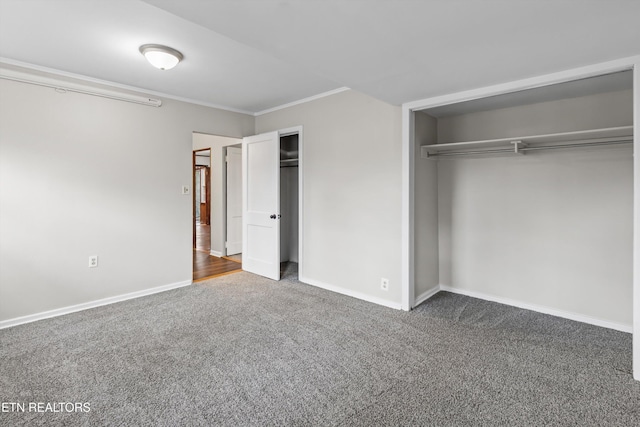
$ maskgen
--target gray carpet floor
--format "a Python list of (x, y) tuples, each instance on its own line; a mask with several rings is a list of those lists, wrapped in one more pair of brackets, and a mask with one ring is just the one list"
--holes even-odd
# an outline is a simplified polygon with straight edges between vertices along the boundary
[(89, 413), (0, 413), (0, 426), (45, 425), (115, 425), (204, 426), (289, 425), (370, 426), (375, 425), (640, 426), (640, 384), (631, 377), (631, 335), (467, 297), (442, 292), (410, 313), (389, 309), (299, 283), (293, 265), (279, 283), (242, 272), (221, 277), (176, 290), (20, 326), (0, 331), (0, 401), (5, 402), (90, 402)]

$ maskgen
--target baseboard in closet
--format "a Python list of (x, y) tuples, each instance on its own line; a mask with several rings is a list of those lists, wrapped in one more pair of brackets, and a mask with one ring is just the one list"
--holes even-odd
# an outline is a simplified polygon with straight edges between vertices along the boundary
[(429, 299), (440, 291), (440, 286), (436, 286), (424, 292), (418, 296), (416, 298), (414, 302), (413, 308), (414, 308), (421, 304), (425, 301)]
[(460, 289), (444, 285), (440, 285), (439, 290), (463, 295), (484, 300), (512, 306), (537, 312), (576, 321), (628, 333), (632, 333), (632, 325), (628, 325), (600, 319), (589, 316), (538, 305), (525, 303), (520, 301), (514, 300), (480, 292)]

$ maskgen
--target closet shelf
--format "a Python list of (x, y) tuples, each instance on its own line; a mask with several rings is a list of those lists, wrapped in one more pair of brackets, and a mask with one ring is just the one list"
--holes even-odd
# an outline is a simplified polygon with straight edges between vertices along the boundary
[(469, 154), (518, 153), (535, 150), (567, 148), (586, 146), (611, 145), (633, 142), (633, 126), (621, 126), (623, 127), (600, 128), (596, 129), (548, 134), (485, 140), (436, 144), (421, 146), (421, 158), (433, 158), (441, 156), (451, 156)]

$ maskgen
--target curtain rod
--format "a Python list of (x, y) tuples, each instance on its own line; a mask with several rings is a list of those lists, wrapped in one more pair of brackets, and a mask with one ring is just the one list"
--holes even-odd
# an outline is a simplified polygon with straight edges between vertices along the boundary
[(24, 79), (0, 74), (0, 79), (8, 80), (22, 83), (51, 88), (60, 93), (66, 93), (68, 92), (77, 93), (105, 98), (127, 102), (148, 106), (159, 107), (162, 105), (162, 101), (158, 99), (144, 97), (113, 92), (96, 90), (87, 90), (78, 88), (61, 86), (50, 83)]

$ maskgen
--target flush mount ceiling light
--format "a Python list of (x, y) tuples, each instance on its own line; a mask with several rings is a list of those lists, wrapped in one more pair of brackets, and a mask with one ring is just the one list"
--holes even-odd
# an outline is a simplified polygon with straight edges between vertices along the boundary
[(140, 46), (139, 51), (143, 54), (150, 64), (159, 69), (166, 70), (173, 68), (183, 59), (183, 55), (178, 51), (166, 46), (155, 44), (147, 44)]

